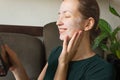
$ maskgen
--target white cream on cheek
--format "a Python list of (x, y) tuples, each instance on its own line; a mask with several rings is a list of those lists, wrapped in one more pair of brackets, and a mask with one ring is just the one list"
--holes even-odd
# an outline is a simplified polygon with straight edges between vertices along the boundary
[(82, 24), (81, 20), (82, 22), (81, 18), (75, 18), (71, 20), (70, 19), (67, 23), (66, 21), (67, 30), (66, 33), (69, 37), (70, 39), (72, 37), (74, 33), (80, 30), (82, 30), (82, 26), (81, 22)]

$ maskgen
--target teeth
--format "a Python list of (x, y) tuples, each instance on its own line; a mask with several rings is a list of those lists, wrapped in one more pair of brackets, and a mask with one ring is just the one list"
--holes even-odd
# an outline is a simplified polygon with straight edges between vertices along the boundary
[(61, 30), (67, 30), (67, 28), (58, 28)]
[(64, 31), (64, 29), (60, 29), (60, 31)]
[(59, 28), (59, 32), (62, 33), (66, 30), (68, 29), (66, 28)]
[(59, 33), (63, 33), (66, 29), (62, 29), (64, 28), (60, 29), (59, 28)]

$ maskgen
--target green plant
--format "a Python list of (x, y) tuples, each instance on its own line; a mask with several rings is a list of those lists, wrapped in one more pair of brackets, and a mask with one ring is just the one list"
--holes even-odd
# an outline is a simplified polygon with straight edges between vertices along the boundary
[[(114, 29), (113, 30), (111, 26), (106, 20), (102, 19), (99, 19), (99, 21), (98, 26), (101, 32), (100, 31), (100, 35), (98, 35), (98, 38), (97, 36), (93, 43), (93, 49), (98, 48), (96, 47), (100, 47), (103, 51), (107, 52), (106, 51), (116, 55), (120, 60), (120, 41), (117, 37), (117, 34), (120, 30), (120, 26), (119, 26)], [(120, 18), (120, 16), (117, 12), (110, 4), (109, 2), (109, 10), (111, 13), (119, 18)]]

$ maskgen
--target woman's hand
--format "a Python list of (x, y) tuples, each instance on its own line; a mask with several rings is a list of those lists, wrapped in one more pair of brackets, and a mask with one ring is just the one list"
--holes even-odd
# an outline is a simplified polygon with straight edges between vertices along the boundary
[(69, 62), (70, 62), (75, 55), (77, 50), (80, 43), (80, 41), (82, 37), (81, 33), (83, 32), (82, 31), (76, 32), (75, 33), (69, 42), (68, 44), (68, 36), (64, 39), (63, 46), (63, 48), (61, 54), (59, 58), (59, 61), (57, 69), (55, 75), (54, 80), (66, 80), (68, 67)]
[[(14, 75), (16, 79), (17, 80), (29, 80), (29, 79), (25, 71), (23, 66), (18, 58), (16, 54), (13, 50), (8, 47), (8, 45), (3, 45), (5, 46), (1, 46), (3, 47), (2, 50), (3, 53), (7, 52), (9, 61), (10, 63), (10, 70)], [(6, 49), (3, 49), (4, 48)]]
[(8, 58), (8, 59), (10, 63), (9, 62), (10, 66), (10, 70), (13, 71), (19, 67), (22, 66), (22, 65), (18, 58), (16, 54), (13, 50), (9, 48), (7, 44), (6, 44), (2, 46), (2, 53), (7, 54), (6, 58)]
[(63, 46), (63, 48), (61, 54), (59, 58), (59, 63), (63, 63), (68, 64), (72, 59), (74, 57), (80, 43), (80, 41), (82, 37), (81, 33), (83, 32), (81, 31), (77, 32), (76, 31), (70, 41), (68, 41), (68, 36), (64, 39)]

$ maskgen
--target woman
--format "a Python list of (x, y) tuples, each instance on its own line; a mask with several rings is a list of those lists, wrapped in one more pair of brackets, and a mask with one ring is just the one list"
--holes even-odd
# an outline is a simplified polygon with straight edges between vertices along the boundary
[[(113, 80), (113, 73), (112, 66), (108, 63), (103, 60), (97, 55), (92, 51), (90, 41), (90, 37), (92, 29), (94, 29), (97, 25), (99, 18), (99, 8), (97, 3), (96, 0), (64, 0), (61, 5), (59, 12), (59, 16), (56, 24), (57, 24), (59, 31), (60, 35), (60, 39), (63, 40), (63, 45), (62, 47), (60, 46), (53, 50), (48, 60), (48, 61), (43, 70), (39, 76), (38, 80), (81, 80)], [(16, 79), (17, 80), (29, 80), (29, 79), (22, 65), (18, 59), (15, 57), (17, 57), (13, 51), (6, 45), (6, 49), (10, 57), (12, 65), (10, 68), (10, 69), (13, 73)]]

